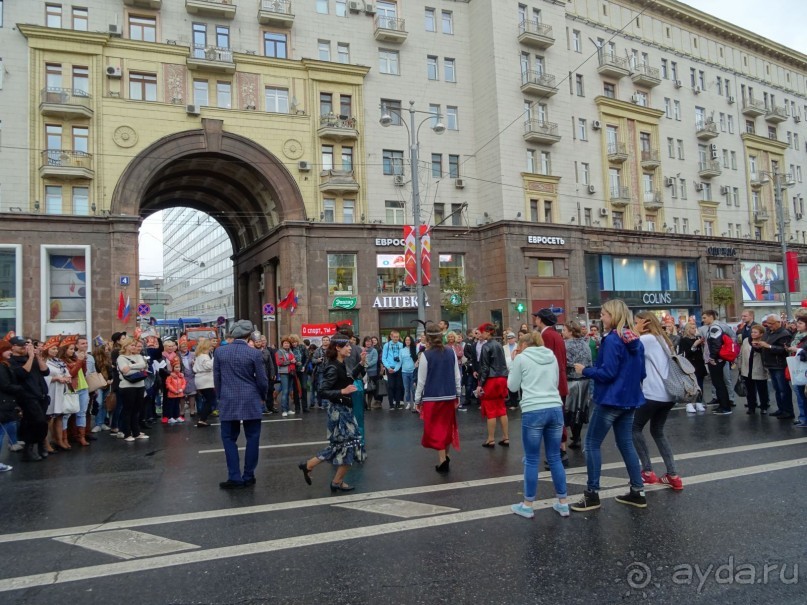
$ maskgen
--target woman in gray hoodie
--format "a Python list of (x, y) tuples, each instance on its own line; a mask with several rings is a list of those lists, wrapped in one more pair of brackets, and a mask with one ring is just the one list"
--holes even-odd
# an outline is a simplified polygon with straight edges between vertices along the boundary
[(533, 504), (537, 490), (541, 442), (544, 441), (544, 447), (558, 501), (552, 508), (563, 517), (569, 517), (569, 506), (567, 502), (566, 475), (560, 457), (560, 445), (564, 423), (562, 401), (558, 390), (559, 376), (559, 367), (553, 352), (544, 346), (540, 333), (534, 332), (520, 336), (519, 346), (508, 376), (508, 389), (512, 391), (522, 390), (520, 405), (522, 412), (522, 440), (525, 453), (524, 460), (524, 501), (510, 507), (514, 514), (527, 518), (534, 518)]

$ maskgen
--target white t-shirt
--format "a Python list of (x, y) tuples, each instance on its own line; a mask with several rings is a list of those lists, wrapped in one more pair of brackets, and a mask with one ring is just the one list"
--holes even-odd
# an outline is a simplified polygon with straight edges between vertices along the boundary
[(645, 365), (646, 377), (642, 383), (642, 390), (646, 399), (661, 402), (670, 402), (671, 398), (667, 392), (665, 385), (669, 372), (669, 357), (656, 336), (649, 334), (645, 334), (640, 337), (645, 353)]

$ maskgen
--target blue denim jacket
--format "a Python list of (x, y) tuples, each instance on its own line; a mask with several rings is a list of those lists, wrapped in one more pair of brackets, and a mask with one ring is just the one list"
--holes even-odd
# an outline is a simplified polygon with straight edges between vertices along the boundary
[(640, 340), (632, 334), (624, 339), (613, 329), (602, 340), (595, 365), (583, 369), (583, 376), (593, 379), (594, 385), (593, 399), (595, 403), (625, 408), (639, 407), (645, 403), (641, 385), (646, 375), (644, 349)]

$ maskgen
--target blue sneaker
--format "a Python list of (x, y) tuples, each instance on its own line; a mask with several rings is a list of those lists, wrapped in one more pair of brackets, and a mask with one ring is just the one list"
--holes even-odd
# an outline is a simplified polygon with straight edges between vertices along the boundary
[(570, 509), (569, 504), (562, 504), (558, 502), (553, 504), (553, 509), (562, 517), (570, 517)]
[(534, 510), (530, 507), (524, 506), (523, 502), (511, 506), (511, 510), (514, 514), (530, 519), (534, 518)]

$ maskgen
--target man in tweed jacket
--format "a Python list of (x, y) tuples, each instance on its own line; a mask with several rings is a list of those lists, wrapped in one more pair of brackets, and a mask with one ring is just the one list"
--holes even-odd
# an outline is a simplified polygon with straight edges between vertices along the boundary
[[(255, 484), (254, 472), (258, 462), (262, 412), (268, 387), (268, 380), (261, 352), (248, 346), (246, 340), (255, 328), (249, 320), (239, 320), (231, 330), (232, 343), (218, 350), (215, 357), (214, 370), (214, 384), (218, 399), (221, 427), (221, 434), (228, 470), (228, 480), (219, 484), (222, 489), (235, 489), (247, 487)], [(244, 469), (241, 473), (237, 442), (242, 421), (246, 440)]]

